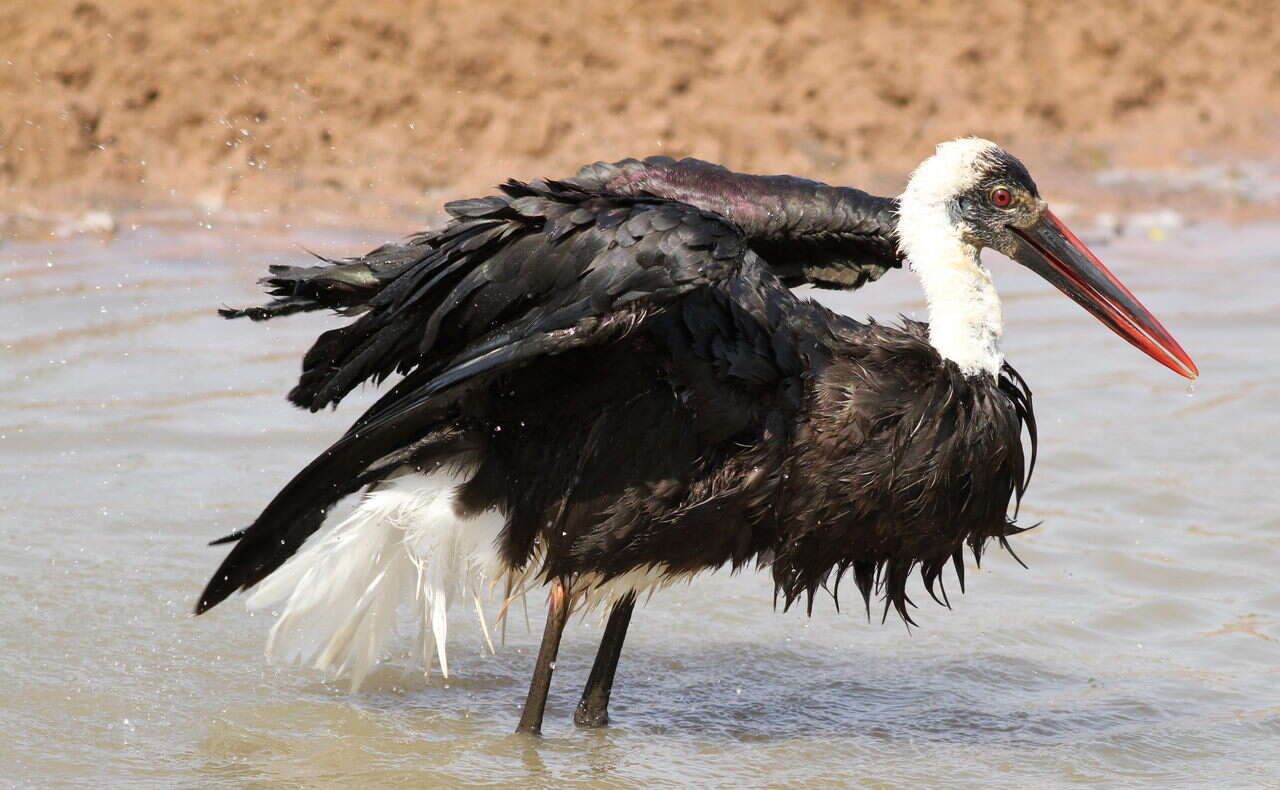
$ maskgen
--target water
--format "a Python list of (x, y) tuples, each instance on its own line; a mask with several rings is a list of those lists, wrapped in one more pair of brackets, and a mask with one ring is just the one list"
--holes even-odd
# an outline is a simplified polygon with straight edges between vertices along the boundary
[[(85, 240), (0, 246), (0, 453), (0, 672), (0, 785), (19, 787), (833, 787), (1280, 787), (1280, 509), (1276, 489), (1280, 432), (1280, 225), (1178, 229), (1164, 244), (1129, 238), (1095, 249), (1168, 325), (1204, 371), (1194, 388), (1129, 347), (1034, 276), (1003, 260), (991, 260), (1007, 306), (1006, 351), (1036, 391), (1043, 458), (1023, 509), (1026, 521), (1045, 521), (1014, 544), (1031, 571), (994, 551), (950, 612), (928, 604), (913, 631), (820, 603), (813, 617), (773, 612), (767, 576), (715, 574), (662, 593), (637, 612), (620, 668), (608, 730), (576, 731), (570, 719), (603, 625), (595, 618), (570, 623), (561, 653), (542, 740), (512, 736), (541, 631), (540, 601), (531, 601), (531, 631), (518, 614), (497, 657), (486, 655), (479, 629), (459, 615), (450, 643), (454, 678), (424, 680), (405, 654), (395, 657), (356, 696), (302, 668), (267, 666), (260, 655), (270, 618), (248, 616), (236, 599), (200, 619), (188, 613), (223, 552), (203, 543), (247, 522), (289, 476), (339, 433), (360, 406), (309, 416), (282, 401), (306, 343), (334, 318), (298, 317), (264, 326), (218, 320), (213, 308), (257, 299), (253, 281), (269, 262), (297, 260), (302, 246), (343, 255), (382, 240), (351, 232), (274, 233), (236, 228), (136, 229), (108, 244)], [(861, 294), (830, 299), (853, 314), (920, 313), (912, 278), (896, 272)]]

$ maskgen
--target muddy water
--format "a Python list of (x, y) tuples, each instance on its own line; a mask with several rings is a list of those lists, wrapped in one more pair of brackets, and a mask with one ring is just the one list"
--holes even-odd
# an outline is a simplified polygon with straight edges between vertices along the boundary
[[(717, 574), (660, 594), (637, 614), (620, 669), (610, 729), (581, 733), (569, 720), (601, 629), (599, 621), (574, 622), (567, 631), (542, 741), (512, 736), (541, 626), (537, 610), (528, 631), (518, 616), (496, 658), (485, 654), (478, 628), (455, 617), (451, 681), (424, 680), (406, 655), (397, 656), (356, 696), (302, 668), (266, 666), (260, 654), (270, 619), (249, 615), (234, 601), (197, 620), (188, 611), (222, 552), (203, 543), (246, 522), (288, 476), (337, 435), (359, 406), (316, 416), (292, 410), (282, 399), (305, 343), (333, 319), (301, 317), (267, 326), (219, 321), (212, 308), (255, 298), (252, 280), (270, 262), (295, 260), (304, 246), (342, 255), (381, 240), (356, 233), (269, 233), (239, 228), (129, 229), (113, 242), (10, 243), (0, 248), (0, 677), (0, 786), (31, 787), (873, 787), (1280, 787), (1280, 494), (1280, 226), (1183, 228), (1165, 241), (1119, 240), (1096, 249), (1180, 338), (1204, 371), (1195, 389), (1131, 349), (1054, 291), (1004, 260), (992, 260), (1007, 306), (1007, 353), (1036, 390), (1043, 457), (1023, 514), (1044, 524), (1015, 543), (1030, 571), (994, 551), (950, 613), (929, 604), (914, 631), (821, 604), (812, 618), (774, 612), (766, 576)], [(912, 279), (896, 273), (863, 294), (830, 299), (855, 315), (920, 311)]]

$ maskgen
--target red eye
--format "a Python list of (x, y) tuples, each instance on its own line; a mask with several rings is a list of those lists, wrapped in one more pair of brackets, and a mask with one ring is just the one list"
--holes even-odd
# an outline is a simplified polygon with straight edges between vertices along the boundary
[(1010, 205), (1012, 201), (1012, 195), (1009, 189), (1002, 187), (996, 187), (990, 194), (991, 202), (998, 207), (1006, 207)]

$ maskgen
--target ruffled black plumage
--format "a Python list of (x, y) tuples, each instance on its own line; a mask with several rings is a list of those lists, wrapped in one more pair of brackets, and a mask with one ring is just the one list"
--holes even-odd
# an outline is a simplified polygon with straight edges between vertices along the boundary
[[(901, 330), (870, 324), (849, 360), (835, 362), (820, 375), (806, 427), (797, 435), (788, 530), (778, 550), (769, 558), (778, 590), (787, 609), (803, 596), (810, 611), (817, 591), (824, 588), (838, 601), (839, 582), (850, 570), (870, 615), (870, 599), (877, 593), (911, 625), (906, 584), (917, 567), (928, 594), (938, 603), (950, 606), (941, 575), (951, 561), (963, 590), (963, 549), (967, 545), (977, 562), (991, 538), (1008, 548), (1007, 537), (1025, 530), (1015, 524), (1016, 510), (1033, 470), (1037, 439), (1030, 391), (1017, 373), (1006, 364), (998, 379), (964, 375), (951, 363), (941, 360), (927, 342), (927, 325), (905, 320)], [(1030, 457), (1024, 455), (1023, 432), (1027, 434)]]
[(675, 576), (721, 565), (769, 564), (786, 606), (828, 584), (834, 593), (848, 571), (868, 603), (875, 588), (910, 623), (905, 584), (918, 565), (931, 593), (945, 563), (1018, 531), (1008, 516), (1031, 472), (1020, 442), (1024, 427), (1035, 441), (1030, 394), (1011, 368), (998, 377), (966, 376), (929, 346), (923, 324), (861, 324), (794, 295), (763, 263), (742, 229), (719, 214), (649, 195), (603, 195), (570, 183), (507, 183), (498, 197), (450, 204), (456, 223), (419, 243), (411, 260), (381, 284), (349, 325), (324, 333), (308, 354), (294, 401), (315, 408), (337, 401), (358, 382), (399, 372), (407, 374), (336, 443), (289, 483), (251, 526), (227, 538), (236, 544), (200, 598), (199, 612), (268, 576), (296, 551), (336, 500), (404, 466), (463, 465), (475, 471), (459, 493), (459, 506), (470, 512), (496, 509), (506, 515), (501, 552), (512, 569), (537, 561), (547, 579), (609, 578), (644, 567)]
[[(447, 349), (430, 350), (437, 336), (416, 337), (415, 325), (437, 307), (417, 300), (426, 292), (442, 292), (471, 266), (507, 249), (511, 234), (528, 234), (535, 225), (534, 245), (521, 247), (526, 255), (539, 256), (584, 224), (615, 233), (620, 248), (648, 229), (648, 211), (635, 212), (628, 206), (661, 203), (709, 212), (723, 221), (684, 234), (719, 233), (720, 255), (751, 247), (785, 284), (854, 289), (902, 264), (894, 233), (896, 200), (789, 176), (759, 176), (736, 173), (700, 160), (652, 157), (584, 166), (572, 180), (535, 182), (531, 187), (512, 180), (501, 187), (501, 194), (445, 204), (452, 221), (440, 231), (418, 233), (403, 244), (386, 244), (357, 259), (321, 259), (323, 265), (304, 267), (275, 265), (261, 282), (274, 300), (262, 306), (221, 309), (223, 317), (261, 320), (324, 309), (359, 318), (348, 325), (321, 335), (303, 360), (303, 374), (288, 398), (296, 405), (315, 411), (338, 402), (359, 384), (415, 369), (449, 353)], [(613, 208), (599, 217), (593, 210), (569, 204), (548, 206), (531, 190), (552, 189), (560, 194), (610, 201)], [(672, 221), (672, 211), (656, 212), (659, 223)]]

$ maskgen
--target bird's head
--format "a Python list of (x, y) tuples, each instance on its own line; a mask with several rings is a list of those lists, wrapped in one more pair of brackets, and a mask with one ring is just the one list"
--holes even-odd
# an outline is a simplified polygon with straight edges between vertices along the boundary
[(990, 141), (977, 138), (963, 138), (939, 144), (935, 153), (916, 169), (900, 199), (898, 232), (903, 247), (914, 266), (947, 257), (938, 255), (939, 248), (958, 245), (975, 251), (989, 246), (1039, 274), (1131, 344), (1184, 377), (1195, 378), (1199, 372), (1192, 360), (1162, 325), (1102, 263), (1048, 208), (1025, 166), (1017, 158)]

